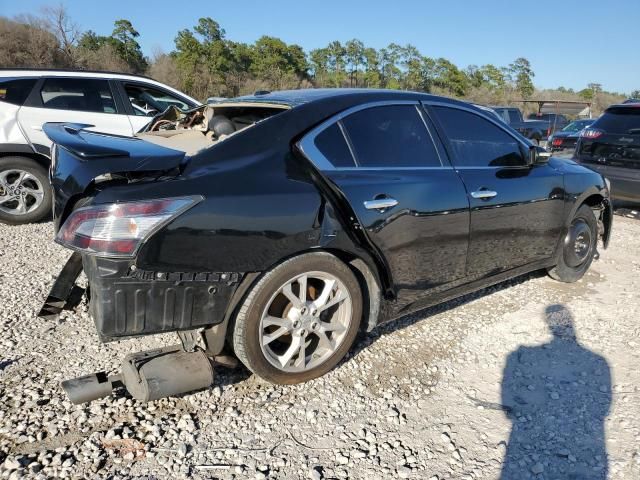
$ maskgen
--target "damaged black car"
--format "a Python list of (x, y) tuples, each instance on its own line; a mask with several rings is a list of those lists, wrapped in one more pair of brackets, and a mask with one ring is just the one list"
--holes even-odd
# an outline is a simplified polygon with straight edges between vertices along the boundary
[(270, 382), (285, 384), (307, 381), (327, 373), (344, 357), (360, 330), (370, 331), (382, 322), (533, 270), (546, 269), (553, 278), (569, 283), (581, 279), (596, 256), (600, 239), (606, 249), (613, 221), (607, 181), (599, 174), (569, 161), (556, 159), (486, 112), (467, 103), (425, 94), (383, 90), (333, 89), (274, 92), (227, 100), (185, 112), (167, 109), (134, 138), (95, 133), (77, 124), (46, 124), (44, 130), (54, 143), (51, 177), (57, 242), (74, 251), (46, 302), (42, 315), (54, 315), (64, 307), (81, 270), (87, 275), (90, 310), (101, 341), (177, 331), (177, 346), (154, 351), (133, 352), (124, 359), (122, 371), (112, 375), (102, 372), (67, 381), (63, 385), (74, 402), (88, 401), (109, 394), (114, 386), (123, 384), (135, 398), (144, 401), (209, 387), (215, 378), (212, 359), (230, 350), (250, 371)]

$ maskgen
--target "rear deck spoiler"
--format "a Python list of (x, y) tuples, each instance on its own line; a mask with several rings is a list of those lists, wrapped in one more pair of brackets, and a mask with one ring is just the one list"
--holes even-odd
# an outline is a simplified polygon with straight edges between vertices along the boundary
[(145, 141), (139, 138), (114, 135), (86, 130), (91, 125), (74, 123), (44, 123), (43, 130), (55, 145), (52, 151), (52, 164), (50, 178), (54, 193), (54, 215), (56, 230), (67, 209), (67, 204), (85, 193), (97, 178), (106, 174), (143, 174), (155, 172), (164, 172), (181, 171), (185, 160), (185, 152), (176, 150)]
[[(62, 146), (74, 154), (82, 158), (86, 158), (112, 156), (129, 156), (129, 151), (108, 146), (101, 143), (87, 141), (84, 129), (93, 127), (95, 126), (90, 124), (70, 123), (45, 123), (43, 129), (46, 134), (54, 143)], [(118, 137), (111, 135), (109, 137)], [(128, 137), (119, 137), (123, 139)]]

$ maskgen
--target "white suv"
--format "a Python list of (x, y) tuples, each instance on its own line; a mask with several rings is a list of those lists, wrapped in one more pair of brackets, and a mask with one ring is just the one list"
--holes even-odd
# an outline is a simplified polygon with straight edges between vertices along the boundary
[(104, 72), (22, 69), (0, 69), (0, 222), (20, 224), (42, 220), (50, 214), (52, 198), (47, 173), (51, 143), (42, 130), (42, 125), (47, 122), (71, 122), (93, 125), (92, 130), (131, 137), (149, 122), (150, 117), (172, 105), (185, 109), (196, 107), (200, 102), (172, 88), (146, 77)]

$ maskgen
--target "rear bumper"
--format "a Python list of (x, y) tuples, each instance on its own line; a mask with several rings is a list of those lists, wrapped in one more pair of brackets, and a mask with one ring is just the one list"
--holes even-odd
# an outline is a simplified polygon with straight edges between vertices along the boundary
[(230, 299), (242, 278), (242, 274), (235, 272), (203, 272), (199, 273), (177, 272), (144, 271), (135, 269), (130, 261), (108, 259), (83, 255), (83, 266), (89, 282), (90, 296), (90, 312), (94, 320), (100, 339), (105, 342), (128, 336), (134, 336), (186, 330), (215, 325), (222, 322)]
[[(61, 310), (67, 299), (77, 278), (83, 268), (87, 277), (90, 311), (101, 341), (106, 342), (126, 337), (187, 330), (216, 325), (222, 322), (232, 297), (244, 275), (237, 272), (176, 272), (144, 271), (136, 269), (131, 260), (119, 260), (82, 255), (82, 268), (79, 268), (79, 254), (75, 252), (56, 282), (48, 299), (54, 298)], [(43, 313), (56, 313), (45, 310), (43, 306)]]
[(611, 198), (617, 202), (626, 202), (636, 204), (640, 204), (640, 170), (634, 169), (629, 169), (591, 163), (581, 162), (581, 164), (601, 174), (611, 182)]

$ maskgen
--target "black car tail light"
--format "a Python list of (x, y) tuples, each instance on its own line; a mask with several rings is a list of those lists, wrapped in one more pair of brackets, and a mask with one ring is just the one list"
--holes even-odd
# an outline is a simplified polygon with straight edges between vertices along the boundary
[(594, 139), (598, 138), (604, 134), (605, 133), (601, 130), (594, 128), (585, 128), (580, 134), (581, 138)]
[(124, 203), (104, 204), (80, 208), (72, 213), (62, 226), (56, 237), (56, 242), (64, 246), (90, 255), (116, 257), (133, 257), (141, 244), (157, 230), (200, 201), (203, 197), (181, 197)]

